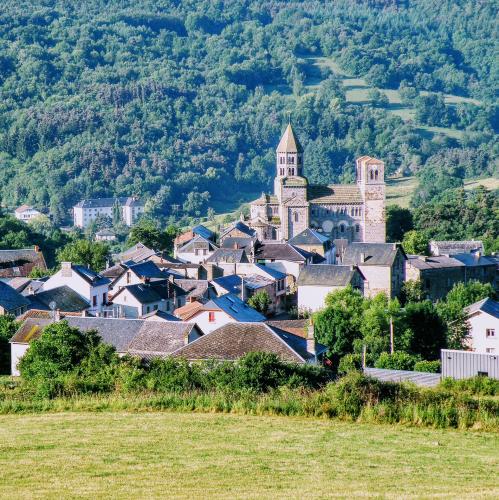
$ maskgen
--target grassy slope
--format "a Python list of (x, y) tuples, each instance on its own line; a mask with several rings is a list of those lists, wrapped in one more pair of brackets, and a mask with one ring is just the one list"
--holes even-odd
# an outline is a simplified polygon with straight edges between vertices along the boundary
[(494, 434), (435, 430), (342, 423), (310, 419), (199, 414), (142, 413), (137, 414), (117, 413), (88, 414), (63, 413), (28, 416), (0, 416), (0, 496), (4, 498), (63, 497), (158, 497), (279, 498), (375, 496), (429, 496), (498, 498), (499, 438)]

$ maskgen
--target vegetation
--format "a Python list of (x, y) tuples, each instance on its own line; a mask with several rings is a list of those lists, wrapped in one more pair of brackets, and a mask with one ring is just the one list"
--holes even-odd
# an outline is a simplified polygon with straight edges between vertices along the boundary
[(267, 312), (271, 304), (271, 298), (266, 290), (262, 290), (257, 292), (248, 299), (248, 305), (255, 309), (259, 312), (265, 315)]
[[(341, 492), (343, 496), (354, 497), (368, 490), (372, 496), (389, 497), (449, 496), (454, 497), (497, 497), (497, 480), (491, 472), (497, 465), (498, 449), (496, 435), (484, 432), (450, 432), (445, 430), (423, 429), (273, 416), (255, 417), (227, 414), (117, 412), (65, 413), (41, 415), (9, 415), (0, 417), (0, 463), (3, 471), (0, 486), (5, 497), (91, 496), (96, 497), (160, 497), (166, 494), (178, 498), (220, 497), (220, 492), (235, 498), (297, 497), (302, 495), (312, 498), (331, 496), (331, 492)], [(394, 482), (394, 464), (398, 465)]]
[(63, 247), (57, 254), (57, 258), (60, 263), (65, 261), (83, 265), (95, 271), (99, 271), (105, 268), (110, 258), (109, 246), (107, 244), (100, 242), (92, 242), (86, 239), (77, 239)]
[[(49, 210), (56, 224), (69, 219), (69, 208), (83, 197), (111, 195), (138, 195), (147, 200), (147, 213), (172, 223), (247, 201), (269, 185), (274, 166), (273, 150), (289, 110), (306, 150), (306, 173), (312, 182), (352, 181), (354, 156), (367, 153), (385, 159), (388, 171), (423, 172), (439, 180), (439, 186), (457, 186), (442, 172), (442, 159), (451, 159), (459, 168), (458, 176), (494, 175), (495, 135), (497, 131), (496, 80), (494, 73), (494, 6), (486, 1), (466, 0), (458, 5), (422, 0), (394, 3), (387, 0), (373, 2), (340, 0), (331, 5), (318, 1), (281, 3), (237, 0), (215, 4), (207, 0), (198, 2), (143, 1), (139, 7), (129, 0), (75, 2), (58, 0), (49, 3), (5, 1), (0, 16), (0, 165), (0, 190), (3, 203), (12, 207), (24, 202)], [(322, 56), (335, 59), (351, 75), (364, 78), (372, 86), (399, 92), (416, 110), (415, 124), (386, 111), (385, 92), (377, 92), (375, 102), (359, 105), (345, 99), (349, 90), (329, 66), (322, 68), (318, 88), (308, 93), (308, 57)], [(449, 126), (459, 129), (461, 139), (421, 134), (419, 127)], [(441, 93), (458, 95), (452, 104)], [(238, 182), (238, 190), (218, 189)]]
[(14, 316), (10, 315), (0, 315), (0, 374), (10, 373), (11, 364), (10, 355), (10, 346), (9, 341), (15, 333), (18, 327)]

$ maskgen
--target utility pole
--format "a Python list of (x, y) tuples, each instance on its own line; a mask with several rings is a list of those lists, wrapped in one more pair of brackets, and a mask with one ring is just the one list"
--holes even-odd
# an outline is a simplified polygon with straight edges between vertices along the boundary
[(393, 356), (394, 352), (394, 334), (393, 321), (393, 317), (394, 316), (390, 315), (390, 345), (391, 353)]
[(362, 366), (364, 370), (366, 367), (366, 346), (364, 343), (363, 347), (362, 356)]

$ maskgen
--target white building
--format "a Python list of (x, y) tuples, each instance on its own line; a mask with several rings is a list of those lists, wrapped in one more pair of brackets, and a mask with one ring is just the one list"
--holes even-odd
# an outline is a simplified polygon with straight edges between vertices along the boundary
[(499, 354), (499, 303), (489, 298), (487, 298), (468, 306), (465, 310), (467, 316), (469, 331), (468, 345), (475, 353), (490, 354)]
[(90, 303), (89, 313), (96, 314), (102, 311), (108, 300), (108, 296), (110, 280), (81, 265), (76, 265), (69, 262), (62, 262), (60, 270), (49, 278), (43, 285), (43, 291), (49, 290), (66, 285)]
[(86, 228), (89, 224), (99, 216), (107, 216), (112, 219), (116, 209), (120, 209), (120, 215), (123, 221), (127, 226), (131, 226), (136, 222), (138, 218), (144, 211), (144, 203), (134, 197), (123, 197), (119, 198), (104, 198), (83, 200), (73, 207), (74, 226), (82, 228)]
[(14, 215), (16, 219), (21, 220), (27, 222), (43, 214), (31, 206), (27, 205), (22, 205), (14, 210)]

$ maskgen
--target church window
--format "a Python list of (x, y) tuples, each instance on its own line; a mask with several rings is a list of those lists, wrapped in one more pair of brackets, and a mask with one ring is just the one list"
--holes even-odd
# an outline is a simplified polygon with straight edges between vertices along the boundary
[(370, 173), (370, 179), (373, 180), (374, 176), (373, 170), (371, 170)]
[(378, 170), (375, 170), (375, 180), (378, 180)]
[(297, 222), (299, 221), (299, 215), (296, 211), (294, 214), (294, 221)]
[(351, 215), (354, 216), (355, 214), (355, 208), (352, 207), (351, 210)]
[(340, 227), (340, 232), (343, 233), (345, 232), (345, 228), (344, 224), (341, 224)]
[(294, 168), (290, 168), (290, 175), (293, 176), (295, 175), (295, 170)]
[(356, 224), (355, 229), (356, 233), (359, 233), (360, 232), (360, 228), (359, 224)]
[(283, 176), (285, 172), (285, 169), (284, 168), (280, 168), (280, 175)]
[(278, 163), (283, 164), (285, 163), (285, 158), (281, 156), (280, 158), (280, 162)]
[(294, 156), (290, 156), (288, 160), (288, 163), (293, 164), (296, 162), (293, 160), (295, 160)]

